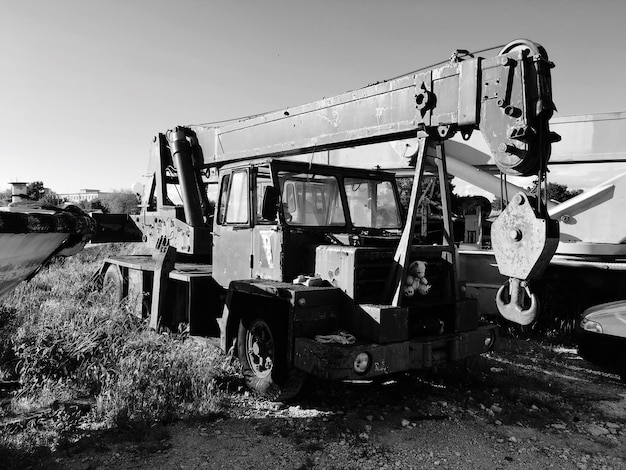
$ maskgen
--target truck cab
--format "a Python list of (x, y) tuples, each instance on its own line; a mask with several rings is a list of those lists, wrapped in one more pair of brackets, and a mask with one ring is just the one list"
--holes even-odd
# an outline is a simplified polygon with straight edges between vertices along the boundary
[(229, 165), (220, 170), (219, 194), (213, 231), (214, 256), (213, 261), (213, 276), (223, 286), (236, 279), (261, 279), (290, 282), (302, 275), (327, 277), (315, 266), (316, 248), (322, 245), (355, 246), (389, 246), (398, 241), (403, 222), (399, 197), (393, 173), (343, 168), (281, 160), (265, 160), (260, 162)]

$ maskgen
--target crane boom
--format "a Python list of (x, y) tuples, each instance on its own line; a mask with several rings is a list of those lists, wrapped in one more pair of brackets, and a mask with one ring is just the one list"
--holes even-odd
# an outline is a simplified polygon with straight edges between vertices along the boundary
[(525, 39), (511, 42), (492, 58), (465, 56), (455, 53), (448, 64), (422, 72), (413, 73), (319, 101), (218, 126), (202, 125), (189, 126), (196, 136), (203, 153), (203, 163), (208, 166), (267, 156), (287, 156), (411, 137), (428, 136), (437, 140), (448, 139), (458, 132), (467, 137), (476, 129), (482, 131), (501, 172), (512, 175), (529, 175), (537, 173), (549, 156), (551, 137), (548, 122), (554, 109), (551, 96), (550, 69), (553, 65), (542, 47)]

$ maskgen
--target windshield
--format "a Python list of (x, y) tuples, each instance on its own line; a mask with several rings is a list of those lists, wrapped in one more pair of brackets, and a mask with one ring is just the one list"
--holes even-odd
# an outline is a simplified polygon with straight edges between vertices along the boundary
[(369, 178), (345, 177), (342, 185), (336, 176), (299, 172), (278, 171), (278, 177), (282, 199), (282, 208), (285, 221), (290, 225), (305, 226), (345, 226), (347, 222), (340, 192), (342, 186), (344, 191), (353, 226), (360, 228), (397, 229), (401, 228), (401, 219), (392, 181)]
[(282, 171), (278, 173), (285, 221), (291, 225), (312, 226), (323, 226), (327, 225), (342, 226), (346, 223), (337, 180), (334, 176), (308, 174)]
[(361, 178), (345, 178), (344, 183), (350, 214), (354, 227), (365, 228), (397, 229), (401, 228), (401, 221), (394, 190), (393, 184), (389, 181)]

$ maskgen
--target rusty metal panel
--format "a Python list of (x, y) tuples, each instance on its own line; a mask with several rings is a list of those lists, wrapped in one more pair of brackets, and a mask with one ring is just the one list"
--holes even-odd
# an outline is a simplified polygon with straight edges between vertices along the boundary
[(283, 274), (281, 258), (283, 253), (283, 236), (284, 232), (276, 225), (258, 225), (254, 227), (252, 236), (253, 238), (253, 256), (252, 277), (260, 279), (266, 279), (279, 281), (283, 281)]
[[(355, 379), (364, 379), (409, 370), (409, 342), (403, 342), (381, 345), (371, 344), (347, 347), (339, 345), (322, 344), (308, 338), (299, 337), (295, 339), (294, 352), (294, 366), (319, 378), (344, 380)], [(364, 374), (357, 374), (353, 369), (354, 360), (357, 354), (363, 351), (367, 351), (371, 357), (372, 364), (369, 370)]]
[(334, 104), (331, 99), (326, 103), (320, 103), (320, 107), (283, 119), (266, 121), (263, 126), (250, 127), (241, 132), (225, 128), (219, 137), (220, 148), (232, 158), (267, 155), (293, 154), (324, 147), (331, 146), (337, 142), (374, 141), (376, 137), (392, 133), (402, 134), (415, 128), (414, 88), (410, 87), (346, 103)]
[(357, 247), (330, 245), (317, 246), (315, 264), (317, 273), (322, 279), (326, 280), (334, 286), (339, 288), (355, 301), (359, 303), (375, 303), (382, 302), (384, 295), (384, 289), (391, 270), (393, 259), (393, 251), (379, 248), (367, 247)]
[(378, 305), (364, 304), (359, 306), (354, 314), (354, 321), (353, 319), (354, 330), (358, 337), (368, 341), (379, 343), (386, 343), (407, 340), (409, 327), (408, 322), (408, 309), (404, 308), (385, 305)]
[(228, 286), (232, 280), (242, 280), (251, 278), (251, 265), (252, 263), (250, 250), (252, 242), (252, 228), (242, 228), (235, 226), (224, 226), (216, 225), (213, 240), (214, 247), (213, 260), (213, 275), (217, 282), (224, 286)]
[[(451, 360), (458, 360), (477, 355), (490, 349), (484, 345), (487, 335), (497, 337), (497, 325), (486, 325), (469, 332), (384, 344), (361, 344), (349, 345), (323, 344), (309, 338), (297, 337), (294, 343), (294, 366), (317, 377), (328, 379), (363, 379), (416, 369), (427, 368)], [(361, 351), (370, 354), (372, 366), (365, 374), (356, 374), (353, 369), (354, 360)]]
[(148, 305), (147, 307), (148, 297), (145, 295), (151, 290), (152, 286), (144, 285), (144, 273), (139, 270), (125, 268), (127, 271), (128, 287), (128, 304), (132, 313), (140, 318), (145, 318), (148, 314)]
[(437, 98), (436, 107), (433, 111), (433, 115), (431, 124), (434, 126), (449, 124), (453, 124), (457, 122), (457, 118), (459, 94), (459, 79), (456, 67), (446, 67), (437, 71), (438, 73), (433, 73), (433, 92)]
[(466, 60), (461, 62), (459, 66), (459, 84), (458, 107), (458, 123), (459, 127), (476, 125), (478, 120), (479, 100), (479, 74), (482, 57), (475, 60)]
[(142, 233), (132, 217), (126, 214), (106, 214), (94, 213), (90, 215), (96, 222), (96, 231), (91, 240), (92, 243), (127, 242), (137, 242), (142, 241)]
[[(415, 74), (305, 105), (222, 126), (219, 130), (193, 126), (204, 152), (205, 163), (226, 160), (230, 161), (265, 155), (288, 155), (326, 148), (354, 145), (358, 142), (376, 141), (387, 135), (408, 135), (417, 127), (415, 101)], [(215, 154), (209, 154), (214, 148)]]

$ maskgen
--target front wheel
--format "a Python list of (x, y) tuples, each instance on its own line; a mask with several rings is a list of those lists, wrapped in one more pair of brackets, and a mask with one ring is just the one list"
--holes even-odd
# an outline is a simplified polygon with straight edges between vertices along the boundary
[(242, 321), (239, 326), (237, 345), (239, 359), (242, 365), (242, 370), (246, 384), (251, 390), (260, 395), (275, 401), (282, 401), (293, 397), (298, 394), (302, 387), (305, 377), (305, 373), (287, 365), (286, 338), (271, 322), (260, 318), (256, 318), (248, 322)]

